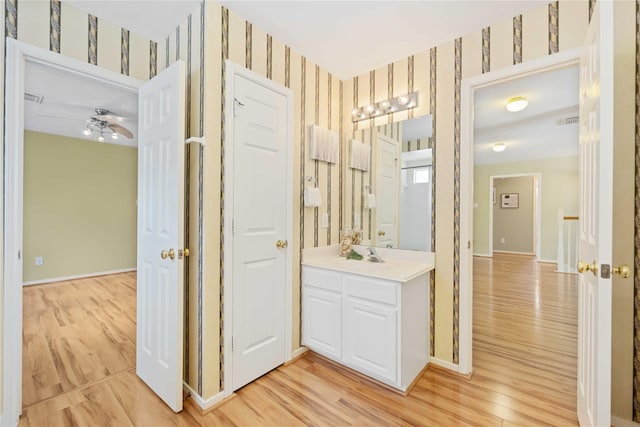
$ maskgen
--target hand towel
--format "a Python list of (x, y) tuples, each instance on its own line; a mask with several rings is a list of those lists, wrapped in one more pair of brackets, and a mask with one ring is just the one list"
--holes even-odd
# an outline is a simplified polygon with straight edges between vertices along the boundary
[(366, 200), (367, 204), (367, 208), (370, 209), (376, 208), (376, 198), (375, 194), (370, 194), (367, 194)]
[(304, 192), (304, 203), (305, 207), (320, 207), (322, 204), (322, 199), (320, 189), (315, 187), (311, 187), (307, 186)]

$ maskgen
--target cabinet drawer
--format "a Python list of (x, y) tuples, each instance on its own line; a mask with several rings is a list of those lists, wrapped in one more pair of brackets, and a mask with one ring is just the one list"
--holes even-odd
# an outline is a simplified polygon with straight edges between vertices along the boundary
[(302, 284), (305, 286), (310, 286), (331, 291), (338, 292), (342, 292), (342, 273), (313, 267), (303, 266), (302, 269)]
[(399, 283), (361, 276), (351, 275), (345, 275), (345, 291), (348, 296), (391, 305), (396, 306), (398, 302), (397, 296)]

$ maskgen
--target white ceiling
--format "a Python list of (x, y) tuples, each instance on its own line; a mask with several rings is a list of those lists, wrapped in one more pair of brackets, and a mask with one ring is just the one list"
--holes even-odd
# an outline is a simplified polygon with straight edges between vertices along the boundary
[[(475, 94), (474, 123), (474, 164), (486, 164), (510, 162), (526, 159), (537, 159), (577, 155), (578, 151), (578, 124), (558, 124), (564, 119), (578, 116), (579, 84), (579, 72), (577, 66), (537, 74), (480, 89)], [(508, 99), (516, 96), (525, 96), (529, 102), (525, 110), (515, 113), (508, 112), (505, 108)], [(506, 151), (497, 154), (490, 149), (492, 145), (501, 142), (507, 145)]]
[(523, 0), (499, 1), (476, 0), (422, 1), (250, 1), (222, 0), (223, 4), (238, 15), (246, 19), (341, 79), (347, 79), (454, 39), (505, 19), (509, 19), (529, 9), (544, 5), (547, 1)]
[(53, 67), (27, 60), (26, 66), (25, 93), (43, 97), (42, 103), (25, 102), (24, 128), (28, 130), (96, 141), (97, 135), (87, 136), (83, 134), (87, 119), (95, 113), (95, 108), (107, 109), (115, 115), (126, 118), (117, 123), (132, 131), (134, 137), (130, 140), (121, 135), (118, 140), (112, 140), (109, 135), (105, 135), (105, 142), (137, 147), (137, 92), (72, 73)]

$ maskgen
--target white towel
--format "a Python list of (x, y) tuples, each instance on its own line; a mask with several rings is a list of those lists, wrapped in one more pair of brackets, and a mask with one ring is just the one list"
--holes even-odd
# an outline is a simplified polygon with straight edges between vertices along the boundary
[(376, 208), (376, 198), (375, 194), (367, 194), (366, 200), (367, 202), (367, 208), (370, 209)]
[(307, 186), (304, 192), (304, 207), (320, 207), (322, 204), (322, 199), (320, 189), (315, 187), (311, 187)]

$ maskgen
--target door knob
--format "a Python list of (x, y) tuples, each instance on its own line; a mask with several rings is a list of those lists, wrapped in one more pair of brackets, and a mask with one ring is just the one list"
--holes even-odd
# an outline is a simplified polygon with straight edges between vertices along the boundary
[(277, 239), (276, 246), (279, 249), (283, 249), (288, 247), (288, 242), (285, 240), (278, 240)]
[(386, 233), (383, 231), (378, 231), (377, 235), (380, 236), (385, 236)]
[(172, 248), (171, 247), (168, 251), (166, 250), (162, 250), (161, 253), (161, 258), (163, 259), (167, 259), (167, 257), (173, 260), (174, 258), (175, 260), (175, 250)]
[(618, 267), (614, 267), (613, 269), (613, 273), (618, 275), (625, 279), (630, 277), (631, 270), (629, 266), (625, 264), (623, 264)]
[(585, 271), (590, 271), (595, 275), (597, 276), (598, 269), (598, 265), (596, 261), (595, 262), (594, 260), (592, 264), (588, 264), (582, 261), (578, 261), (577, 267), (577, 271), (580, 273), (587, 272)]

